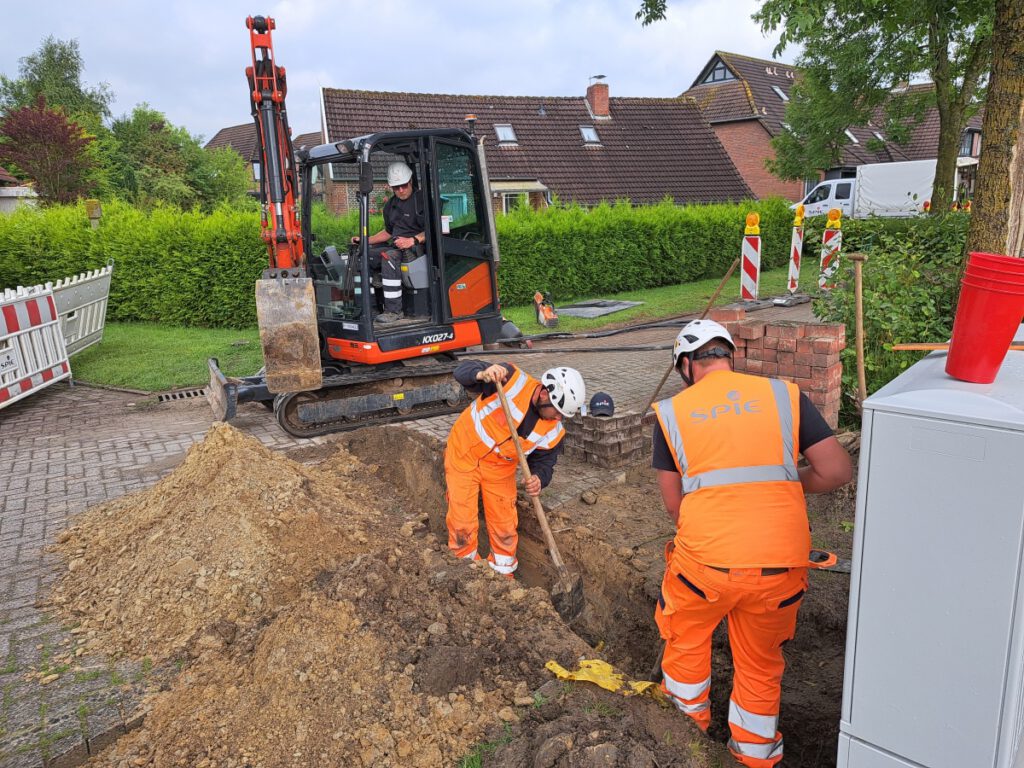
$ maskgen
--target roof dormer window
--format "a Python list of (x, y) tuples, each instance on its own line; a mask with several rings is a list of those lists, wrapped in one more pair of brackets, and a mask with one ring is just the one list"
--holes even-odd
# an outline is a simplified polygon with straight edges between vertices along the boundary
[(517, 138), (513, 127), (509, 124), (495, 124), (494, 128), (499, 144), (511, 145), (517, 143)]
[(778, 97), (784, 102), (788, 102), (789, 98), (787, 94), (778, 86), (772, 85), (771, 87)]
[(600, 138), (595, 127), (590, 125), (580, 125), (579, 128), (585, 145), (600, 145)]
[(722, 61), (718, 61), (701, 83), (710, 83), (736, 79), (735, 77)]
[(844, 132), (846, 136), (847, 136), (851, 143), (858, 144), (860, 143), (856, 137), (849, 129), (845, 129)]

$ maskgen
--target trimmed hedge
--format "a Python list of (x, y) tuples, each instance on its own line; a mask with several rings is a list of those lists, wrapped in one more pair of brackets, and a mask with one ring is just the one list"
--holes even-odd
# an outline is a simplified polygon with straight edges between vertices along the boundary
[(653, 206), (633, 207), (628, 203), (604, 204), (588, 210), (575, 206), (554, 206), (536, 211), (524, 206), (496, 219), (501, 258), (500, 287), (503, 302), (513, 305), (529, 304), (536, 290), (549, 291), (561, 303), (575, 298), (689, 282), (723, 275), (735, 258), (739, 256), (746, 214), (753, 209), (761, 214), (762, 269), (782, 266), (788, 259), (792, 215), (785, 200), (777, 198), (754, 203), (678, 206), (666, 201)]
[[(92, 230), (83, 205), (24, 208), (0, 217), (0, 286), (33, 285), (115, 262), (108, 317), (120, 321), (149, 321), (188, 326), (243, 327), (255, 325), (254, 283), (266, 265), (266, 250), (259, 234), (259, 214), (255, 210), (223, 207), (209, 214), (161, 207), (146, 213), (120, 201), (106, 203), (99, 228)], [(792, 215), (785, 200), (777, 199), (752, 203), (678, 207), (668, 202), (640, 208), (622, 202), (588, 210), (574, 206), (555, 206), (537, 212), (526, 208), (496, 219), (502, 261), (498, 279), (504, 304), (528, 304), (536, 290), (549, 291), (561, 302), (581, 297), (680, 283), (723, 275), (739, 252), (746, 212), (760, 211), (763, 242), (762, 266), (766, 269), (786, 264)], [(343, 242), (357, 230), (355, 214), (327, 221), (322, 209), (313, 211), (317, 230), (331, 242)], [(370, 231), (380, 228), (377, 216)]]

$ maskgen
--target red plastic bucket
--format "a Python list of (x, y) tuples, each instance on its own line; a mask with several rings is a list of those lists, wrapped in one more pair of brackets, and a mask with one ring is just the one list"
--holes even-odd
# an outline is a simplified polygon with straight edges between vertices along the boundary
[(1020, 258), (1001, 255), (991, 254), (976, 252), (970, 252), (967, 264), (969, 268), (973, 265), (990, 269), (995, 269), (1004, 272), (1019, 274), (1024, 273), (1024, 258)]
[(1024, 284), (1024, 273), (1019, 274), (968, 264), (964, 277), (970, 277), (979, 278), (985, 280), (992, 280), (1016, 284)]
[(1024, 285), (1020, 285), (970, 276), (964, 276), (945, 368), (946, 373), (955, 378), (969, 382), (987, 384), (994, 380), (1024, 315)]

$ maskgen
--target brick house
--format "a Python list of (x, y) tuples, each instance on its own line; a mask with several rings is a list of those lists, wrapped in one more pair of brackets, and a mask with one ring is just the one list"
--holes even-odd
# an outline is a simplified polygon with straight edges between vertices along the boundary
[[(220, 129), (204, 146), (205, 149), (215, 149), (229, 147), (242, 156), (249, 168), (252, 180), (252, 189), (257, 190), (260, 170), (257, 154), (257, 138), (255, 124), (251, 121), (247, 123)], [(297, 149), (303, 146), (312, 147), (321, 144), (321, 135), (318, 131), (293, 136), (293, 146)]]
[[(801, 199), (806, 189), (805, 182), (780, 180), (765, 169), (765, 161), (775, 157), (770, 141), (783, 130), (786, 106), (792, 86), (799, 76), (799, 68), (792, 65), (717, 50), (684, 94), (695, 100), (747, 183), (758, 197), (777, 195), (793, 200)], [(852, 177), (860, 164), (934, 158), (937, 154), (939, 118), (937, 108), (930, 108), (905, 145), (888, 142), (875, 126), (851, 126), (845, 131), (847, 140), (841, 164), (823, 173), (824, 178)], [(970, 119), (960, 154), (968, 159), (962, 165), (973, 165), (980, 151), (981, 115)], [(931, 89), (932, 84), (921, 84), (910, 89)]]
[[(376, 92), (327, 88), (322, 89), (323, 130), (328, 143), (380, 131), (465, 126), (466, 114), (476, 115), (474, 133), (484, 140), (492, 206), (500, 214), (526, 200), (534, 207), (546, 206), (554, 197), (592, 207), (602, 201), (628, 199), (635, 204), (655, 203), (667, 197), (679, 204), (733, 201), (751, 197), (751, 191), (693, 101), (685, 98), (610, 98), (608, 84), (597, 82), (588, 87), (585, 97), (493, 96)], [(331, 209), (342, 213), (354, 204), (355, 178), (343, 176), (352, 169), (338, 168), (325, 194)], [(384, 192), (383, 164), (378, 170), (378, 182)]]

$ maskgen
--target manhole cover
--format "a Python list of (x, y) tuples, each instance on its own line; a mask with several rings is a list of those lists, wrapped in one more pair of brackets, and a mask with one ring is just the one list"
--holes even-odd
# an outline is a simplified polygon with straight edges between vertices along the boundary
[(164, 402), (182, 400), (197, 397), (205, 397), (205, 389), (199, 389), (183, 390), (160, 394), (158, 397), (158, 402)]

